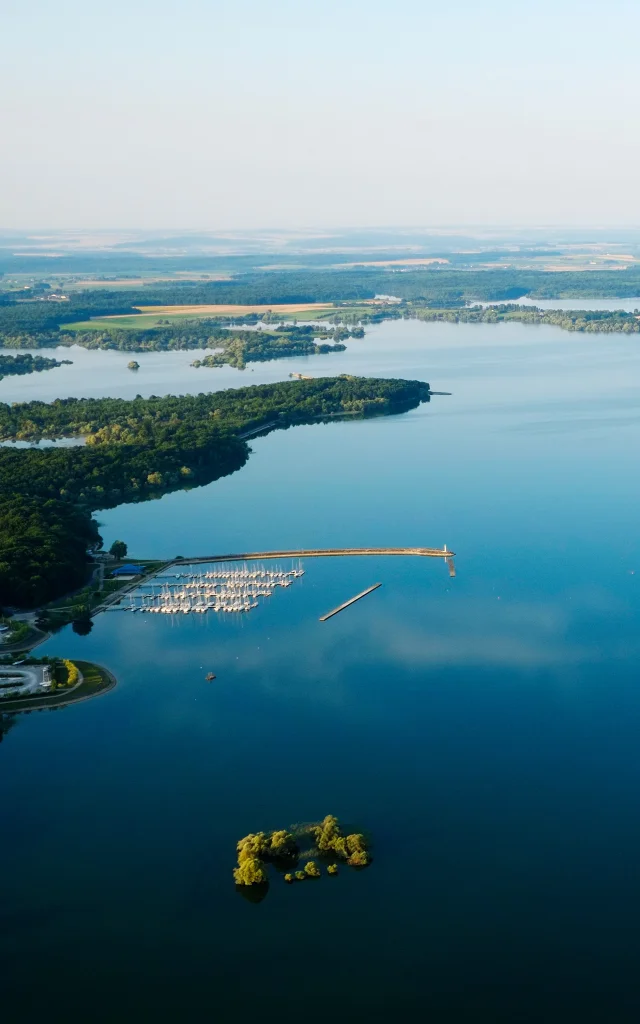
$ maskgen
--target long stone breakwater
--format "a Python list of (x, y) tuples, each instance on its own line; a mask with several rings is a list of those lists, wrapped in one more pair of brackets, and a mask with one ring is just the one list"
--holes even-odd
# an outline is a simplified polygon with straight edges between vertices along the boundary
[(235, 553), (189, 557), (182, 557), (172, 560), (168, 565), (177, 565), (226, 561), (241, 561), (258, 559), (351, 556), (361, 556), (365, 555), (380, 556), (409, 556), (432, 557), (448, 559), (454, 557), (455, 552), (448, 550), (445, 546), (443, 549), (422, 547), (381, 547), (377, 548), (308, 549), (299, 549)]

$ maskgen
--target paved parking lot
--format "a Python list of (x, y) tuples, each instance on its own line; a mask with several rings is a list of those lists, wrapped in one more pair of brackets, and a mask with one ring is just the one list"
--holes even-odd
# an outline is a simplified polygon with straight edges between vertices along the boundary
[(21, 695), (30, 694), (36, 695), (48, 692), (51, 686), (51, 674), (49, 666), (36, 665), (38, 666), (8, 666), (0, 668), (0, 695), (5, 698), (17, 694)]

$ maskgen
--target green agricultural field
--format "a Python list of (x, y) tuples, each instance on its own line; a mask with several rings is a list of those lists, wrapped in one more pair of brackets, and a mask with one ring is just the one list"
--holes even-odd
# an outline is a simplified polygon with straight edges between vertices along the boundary
[[(214, 319), (219, 316), (229, 319), (229, 313), (218, 314), (210, 312), (202, 312), (192, 311), (187, 313), (175, 313), (149, 314), (149, 313), (97, 318), (85, 321), (61, 325), (60, 331), (76, 332), (91, 330), (99, 330), (99, 331), (120, 329), (131, 330), (146, 330), (166, 326), (165, 321), (168, 320), (172, 324), (187, 320), (202, 319)], [(294, 319), (288, 316), (281, 319)]]
[[(92, 330), (137, 329), (149, 329), (165, 325), (166, 320), (172, 324), (187, 320), (224, 318), (228, 320), (235, 316), (239, 319), (246, 314), (237, 307), (235, 312), (224, 308), (217, 312), (209, 306), (200, 310), (191, 306), (184, 312), (157, 312), (93, 318), (89, 320), (60, 325), (60, 331), (74, 332)], [(303, 321), (325, 319), (343, 311), (342, 308), (332, 307), (288, 312), (281, 310), (276, 310), (272, 317), (273, 321)], [(345, 307), (344, 312), (363, 311), (371, 307), (363, 306)], [(247, 306), (246, 313), (253, 313), (253, 307)]]
[(60, 331), (70, 332), (89, 331), (94, 330), (99, 331), (119, 329), (147, 329), (157, 327), (158, 315), (141, 315), (96, 318), (86, 321), (60, 325)]
[(360, 303), (362, 304), (344, 305), (340, 305), (323, 310), (313, 311), (304, 311), (281, 319), (295, 319), (299, 322), (310, 321), (331, 320), (335, 317), (368, 316), (375, 312), (381, 308), (368, 303)]

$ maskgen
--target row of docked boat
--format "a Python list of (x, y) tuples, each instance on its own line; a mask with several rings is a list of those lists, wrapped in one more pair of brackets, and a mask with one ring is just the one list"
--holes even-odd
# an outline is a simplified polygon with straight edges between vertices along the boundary
[(300, 567), (286, 571), (275, 569), (250, 570), (246, 567), (239, 570), (218, 570), (201, 573), (183, 573), (175, 574), (173, 578), (180, 579), (195, 580), (199, 582), (207, 580), (217, 580), (237, 582), (264, 580), (278, 582), (288, 579), (294, 579), (304, 575), (304, 570)]
[(179, 581), (175, 583), (166, 581), (157, 585), (152, 584), (148, 591), (139, 590), (129, 595), (128, 611), (155, 614), (178, 614), (214, 612), (243, 613), (258, 607), (258, 599), (272, 596), (277, 587), (286, 588), (305, 573), (301, 566), (284, 571), (277, 568), (256, 570), (245, 567), (238, 569), (218, 569), (210, 572), (177, 574), (172, 578)]

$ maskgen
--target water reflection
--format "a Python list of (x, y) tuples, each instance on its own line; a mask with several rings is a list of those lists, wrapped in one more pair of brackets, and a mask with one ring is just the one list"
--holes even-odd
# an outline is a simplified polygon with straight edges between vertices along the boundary
[(248, 902), (252, 904), (259, 904), (265, 899), (269, 891), (270, 884), (268, 881), (263, 883), (249, 886), (241, 885), (236, 885), (235, 888), (236, 893)]
[(17, 724), (18, 717), (17, 714), (4, 714), (0, 712), (0, 742), (2, 742), (7, 733)]
[(19, 449), (30, 448), (40, 448), (59, 447), (63, 448), (86, 445), (86, 437), (65, 437), (53, 440), (49, 439), (42, 439), (37, 441), (19, 440), (6, 440), (0, 441), (0, 446)]

